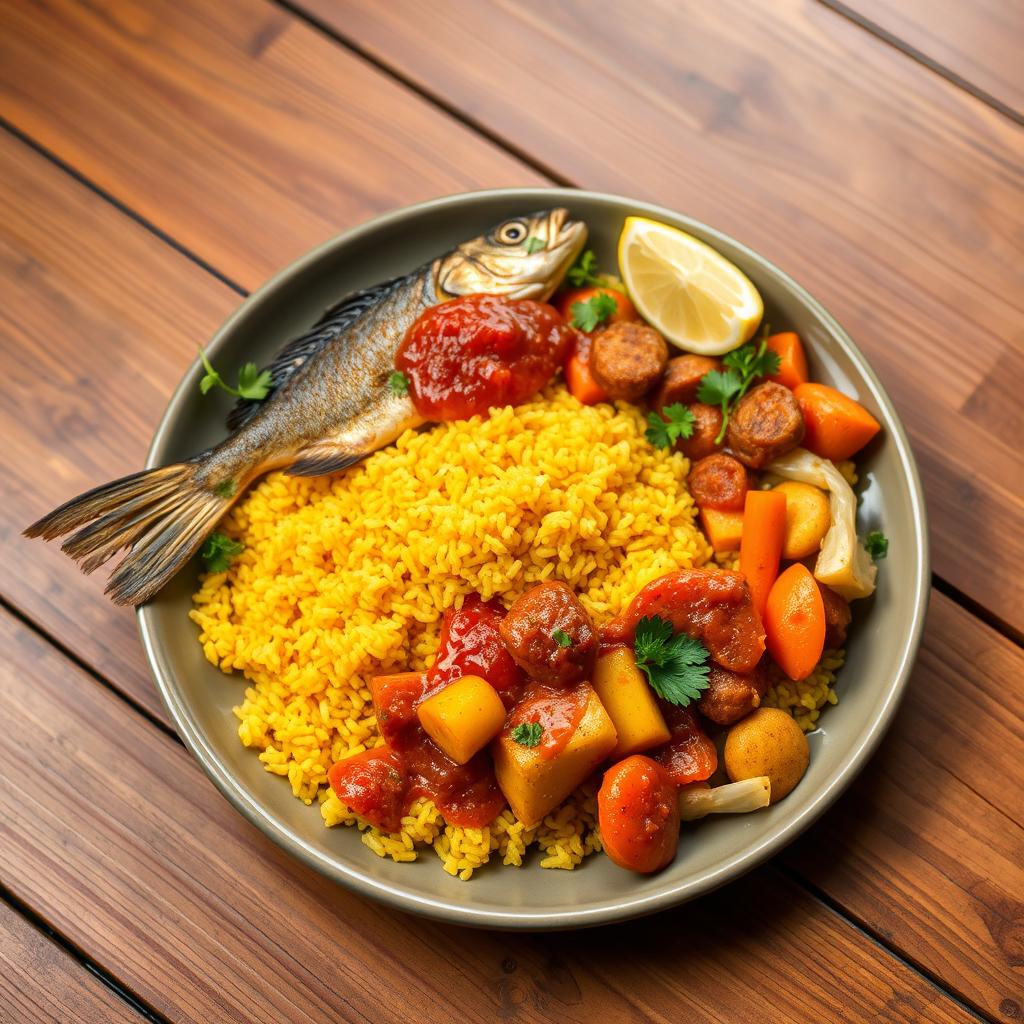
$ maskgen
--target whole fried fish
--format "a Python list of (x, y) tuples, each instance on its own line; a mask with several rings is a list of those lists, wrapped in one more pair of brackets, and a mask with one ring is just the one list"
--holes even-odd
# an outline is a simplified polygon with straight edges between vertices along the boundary
[(26, 536), (50, 539), (75, 531), (61, 547), (88, 574), (126, 547), (131, 549), (110, 577), (106, 591), (117, 604), (139, 604), (149, 599), (189, 560), (235, 500), (256, 477), (276, 468), (292, 474), (314, 476), (341, 470), (424, 422), (407, 395), (395, 395), (389, 385), (397, 348), (411, 324), (425, 309), (449, 298), (480, 292), (545, 301), (552, 294), (586, 242), (586, 227), (560, 208), (510, 219), (406, 275), (344, 297), (310, 331), (286, 345), (270, 365), (273, 389), (262, 402), (240, 400), (227, 420), (232, 433), (225, 441), (185, 462), (127, 476), (72, 499), (25, 529)]

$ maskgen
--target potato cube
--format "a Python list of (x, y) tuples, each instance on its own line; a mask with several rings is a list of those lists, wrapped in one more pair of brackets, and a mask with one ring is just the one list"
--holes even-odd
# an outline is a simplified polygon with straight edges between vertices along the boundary
[(743, 515), (742, 511), (725, 511), (708, 508), (701, 508), (700, 513), (701, 525), (713, 549), (717, 553), (739, 550), (742, 535)]
[(584, 781), (615, 747), (617, 737), (612, 721), (594, 690), (587, 686), (589, 692), (586, 706), (578, 726), (563, 748), (552, 757), (544, 757), (540, 747), (529, 747), (516, 742), (506, 730), (492, 745), (498, 783), (516, 816), (528, 827), (537, 825)]
[(429, 736), (446, 755), (459, 764), (466, 763), (501, 731), (505, 717), (505, 707), (496, 690), (483, 678), (468, 674), (454, 681), (419, 705), (417, 711), (420, 723)]
[(617, 647), (601, 655), (596, 662), (593, 685), (617, 731), (618, 741), (610, 757), (615, 760), (653, 748), (669, 741), (670, 733), (646, 678), (636, 664), (633, 651), (627, 647)]

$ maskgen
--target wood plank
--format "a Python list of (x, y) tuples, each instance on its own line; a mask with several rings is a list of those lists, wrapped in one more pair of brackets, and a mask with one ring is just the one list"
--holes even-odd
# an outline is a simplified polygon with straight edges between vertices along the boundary
[(787, 863), (913, 961), (921, 964), (969, 1002), (996, 1019), (1014, 1019), (1024, 1005), (1024, 958), (1020, 957), (1024, 907), (1024, 805), (1021, 801), (1021, 766), (1024, 762), (1024, 695), (1017, 683), (1024, 671), (1024, 654), (942, 595), (933, 592), (926, 641), (905, 702), (881, 750), (846, 797), (813, 829), (783, 856)]
[(836, 6), (848, 9), (854, 17), (863, 18), (918, 52), (924, 57), (1000, 102), (1020, 116), (1024, 115), (1024, 78), (1020, 57), (1021, 42), (1024, 38), (1024, 5), (1003, 0), (972, 0), (971, 4), (957, 0), (850, 0)]
[(39, 5), (5, 0), (0, 5), (0, 108), (7, 119), (240, 284), (250, 289), (317, 243), (372, 214), (427, 197), (487, 186), (539, 183), (538, 175), (269, 0), (225, 0), (211, 5), (200, 0), (108, 0), (94, 5), (63, 0)]
[(808, 0), (645, 5), (642, 16), (623, 18), (621, 6), (513, 0), (493, 6), (455, 0), (432, 12), (431, 46), (425, 46), (414, 0), (386, 4), (355, 0), (342, 9), (326, 0), (301, 0), (306, 8), (372, 55), (577, 184), (662, 202), (712, 224), (752, 245), (801, 281), (843, 322), (882, 376), (912, 434), (929, 498), (936, 572), (1024, 633), (1024, 614), (1015, 567), (1024, 557), (1024, 456), (1019, 445), (1019, 416), (991, 415), (1002, 391), (1014, 396), (1024, 390), (1022, 311), (1024, 307), (1024, 132), (1001, 115), (834, 12)]
[(107, 1024), (140, 1024), (144, 1019), (59, 946), (35, 928), (6, 903), (0, 901), (0, 1024), (33, 1024), (39, 1022), (66, 1024), (73, 1022), (103, 1022)]
[(0, 355), (6, 384), (0, 390), (0, 463), (5, 495), (0, 523), (0, 594), (154, 714), (166, 715), (143, 658), (133, 611), (113, 607), (102, 593), (106, 574), (83, 577), (55, 545), (25, 540), (19, 533), (28, 523), (77, 492), (139, 468), (172, 385), (195, 357), (196, 343), (205, 340), (240, 300), (237, 294), (5, 132), (0, 141), (0, 309)]
[(770, 867), (679, 912), (612, 929), (548, 936), (503, 935), (425, 923), (371, 905), (334, 887), (277, 850), (217, 796), (184, 750), (107, 691), (91, 682), (37, 636), (2, 614), (0, 640), (9, 655), (0, 669), (0, 709), (9, 725), (2, 736), (9, 783), (0, 792), (0, 877), (21, 898), (162, 1013), (210, 1022), (243, 1020), (448, 1021), (455, 1007), (464, 1021), (504, 1019), (640, 1021), (765, 1019), (819, 1022), (823, 1019), (969, 1021), (972, 1015)]

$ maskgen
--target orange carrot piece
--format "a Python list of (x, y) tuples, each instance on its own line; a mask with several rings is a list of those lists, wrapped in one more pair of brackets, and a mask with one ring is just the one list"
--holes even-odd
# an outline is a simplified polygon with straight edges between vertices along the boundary
[(564, 370), (567, 387), (572, 395), (585, 405), (591, 405), (608, 400), (607, 392), (600, 386), (591, 373), (588, 360), (583, 359), (580, 352), (576, 351), (570, 356), (565, 365)]
[(806, 424), (803, 446), (816, 455), (837, 462), (849, 458), (866, 445), (880, 431), (880, 424), (861, 404), (830, 386), (818, 383), (804, 383), (793, 389)]
[(799, 680), (807, 678), (821, 659), (824, 646), (826, 627), (824, 605), (819, 587), (810, 571), (802, 563), (795, 563), (778, 577), (769, 594), (763, 623), (766, 633), (766, 646), (771, 656), (790, 679)]
[(767, 349), (777, 354), (780, 361), (779, 371), (768, 379), (792, 389), (807, 382), (809, 378), (808, 367), (805, 353), (798, 335), (794, 332), (782, 332), (766, 338)]
[(706, 507), (700, 509), (700, 519), (703, 530), (715, 552), (719, 553), (738, 550), (743, 532), (744, 516), (742, 512), (711, 509)]
[(785, 533), (786, 517), (786, 500), (784, 492), (752, 490), (747, 492), (744, 509), (739, 568), (746, 578), (753, 602), (763, 619), (769, 592), (777, 577)]

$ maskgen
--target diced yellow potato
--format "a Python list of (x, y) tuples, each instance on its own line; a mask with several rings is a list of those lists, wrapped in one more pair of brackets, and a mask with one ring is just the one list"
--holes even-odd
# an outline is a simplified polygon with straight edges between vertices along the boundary
[(636, 664), (634, 653), (629, 647), (617, 647), (603, 654), (597, 659), (593, 681), (594, 688), (617, 731), (618, 741), (610, 756), (614, 761), (670, 741), (670, 733), (646, 678)]
[(539, 747), (529, 747), (515, 742), (507, 731), (499, 736), (492, 746), (497, 780), (513, 812), (528, 828), (537, 825), (595, 770), (616, 745), (615, 726), (596, 693), (589, 687), (588, 701), (579, 725), (564, 747), (554, 757), (544, 758)]
[(795, 481), (784, 481), (772, 489), (786, 496), (786, 522), (782, 556), (785, 560), (798, 560), (818, 553), (822, 542), (831, 525), (831, 515), (828, 495), (818, 487), (807, 483)]
[(701, 525), (714, 551), (719, 553), (738, 550), (741, 542), (743, 523), (743, 511), (726, 511), (707, 508), (701, 508), (700, 513)]
[(497, 735), (503, 727), (506, 709), (496, 690), (483, 678), (468, 674), (451, 683), (419, 705), (417, 714), (422, 727), (443, 752), (455, 762), (464, 764)]

